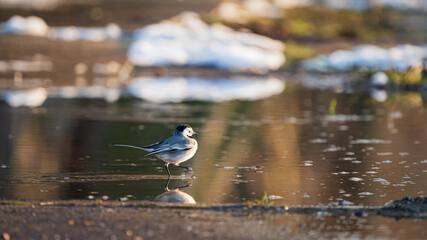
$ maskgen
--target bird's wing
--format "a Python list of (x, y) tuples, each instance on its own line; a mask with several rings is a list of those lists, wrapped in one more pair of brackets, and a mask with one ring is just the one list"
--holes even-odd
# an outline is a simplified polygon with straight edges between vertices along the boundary
[(155, 148), (159, 146), (165, 142), (165, 139), (164, 141), (160, 141), (150, 145), (144, 146), (142, 147), (147, 149), (154, 148)]
[(148, 156), (161, 153), (167, 152), (182, 151), (191, 149), (193, 146), (189, 144), (164, 144), (163, 146), (158, 148), (147, 154), (144, 156)]

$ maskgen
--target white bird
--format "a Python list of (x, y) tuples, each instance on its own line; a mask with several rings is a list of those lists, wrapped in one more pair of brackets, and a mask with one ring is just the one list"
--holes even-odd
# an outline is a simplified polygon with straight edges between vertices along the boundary
[(151, 145), (143, 146), (138, 146), (123, 144), (113, 144), (113, 146), (119, 146), (140, 149), (150, 152), (144, 156), (156, 155), (159, 158), (165, 162), (165, 168), (169, 176), (171, 176), (168, 166), (172, 163), (176, 166), (190, 170), (192, 169), (188, 167), (180, 166), (179, 164), (188, 160), (194, 156), (197, 150), (198, 146), (197, 142), (193, 136), (198, 134), (187, 124), (181, 124), (176, 127), (173, 136), (172, 136), (162, 141), (155, 143)]

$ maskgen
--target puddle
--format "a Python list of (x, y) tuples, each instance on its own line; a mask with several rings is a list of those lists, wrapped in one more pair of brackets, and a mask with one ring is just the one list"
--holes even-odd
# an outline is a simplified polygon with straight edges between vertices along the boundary
[[(194, 180), (179, 168), (171, 167), (172, 174), (171, 185), (179, 185), (183, 182), (191, 181), (191, 185), (183, 190), (198, 203), (238, 203), (261, 199), (265, 192), (275, 204), (334, 204), (341, 201), (351, 202), (355, 205), (382, 205), (389, 201), (408, 196), (425, 196), (427, 173), (426, 149), (418, 147), (427, 141), (426, 114), (420, 108), (394, 102), (359, 104), (366, 100), (330, 90), (310, 89), (290, 83), (283, 92), (258, 100), (231, 100), (223, 102), (193, 101), (182, 103), (151, 103), (132, 98), (126, 98), (110, 103), (100, 100), (47, 98), (40, 108), (11, 108), (5, 104), (0, 105), (2, 115), (0, 136), (4, 143), (0, 148), (3, 157), (0, 163), (0, 193), (3, 198), (20, 199), (86, 199), (90, 196), (117, 199), (132, 195), (132, 199), (151, 200), (163, 192), (166, 176), (163, 163), (153, 156), (143, 158), (144, 153), (136, 149), (120, 149), (109, 146), (116, 142), (143, 145), (161, 140), (171, 135), (177, 123), (189, 123), (201, 134), (197, 137), (199, 149), (195, 156), (183, 165), (193, 167)], [(329, 103), (332, 98), (337, 99), (336, 115), (329, 115)]]
[(281, 224), (289, 227), (289, 231), (300, 233), (303, 238), (308, 239), (312, 238), (321, 239), (393, 239), (412, 238), (417, 239), (423, 234), (427, 233), (424, 226), (425, 222), (407, 219), (403, 219), (398, 221), (392, 219), (380, 217), (366, 217), (344, 216), (334, 217), (336, 216), (322, 216), (320, 212), (318, 215), (298, 215), (278, 216), (267, 220), (273, 223)]

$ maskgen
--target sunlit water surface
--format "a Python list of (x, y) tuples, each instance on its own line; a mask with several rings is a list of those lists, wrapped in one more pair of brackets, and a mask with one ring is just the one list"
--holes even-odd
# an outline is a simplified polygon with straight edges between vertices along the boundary
[[(377, 102), (367, 94), (347, 94), (324, 90), (315, 90), (289, 83), (281, 94), (260, 100), (248, 101), (235, 100), (217, 103), (193, 102), (166, 104), (156, 104), (126, 97), (115, 103), (107, 103), (101, 100), (78, 100), (48, 99), (40, 108), (12, 108), (2, 102), (0, 106), (0, 197), (7, 199), (40, 199), (44, 200), (69, 199), (152, 200), (165, 191), (164, 186), (167, 180), (163, 163), (153, 156), (144, 157), (144, 152), (134, 149), (111, 147), (113, 143), (146, 145), (169, 137), (178, 123), (189, 123), (198, 133), (199, 150), (192, 159), (181, 165), (193, 167), (192, 175), (174, 166), (169, 167), (174, 176), (169, 185), (170, 189), (190, 185), (181, 189), (199, 203), (241, 203), (260, 199), (266, 194), (274, 204), (336, 204), (343, 200), (349, 204), (374, 206), (408, 196), (425, 196), (427, 187), (427, 116), (422, 98), (416, 93), (389, 96), (385, 102)], [(376, 218), (362, 219), (345, 217), (322, 220), (324, 226), (310, 225), (310, 221), (319, 217), (300, 217), (303, 224), (297, 224), (294, 218), (295, 228), (307, 233), (321, 231), (327, 236), (329, 230), (334, 237), (394, 237), (410, 236), (421, 229), (422, 221), (405, 220), (398, 223), (394, 219)], [(285, 217), (276, 221), (291, 221)], [(393, 228), (397, 224), (403, 228)]]

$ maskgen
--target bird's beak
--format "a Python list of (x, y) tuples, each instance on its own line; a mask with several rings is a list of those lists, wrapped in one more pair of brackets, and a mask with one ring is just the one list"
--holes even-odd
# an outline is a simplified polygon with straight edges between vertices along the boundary
[(193, 132), (193, 135), (198, 135), (198, 133), (197, 132)]

